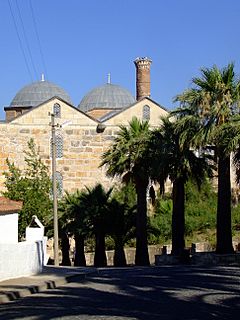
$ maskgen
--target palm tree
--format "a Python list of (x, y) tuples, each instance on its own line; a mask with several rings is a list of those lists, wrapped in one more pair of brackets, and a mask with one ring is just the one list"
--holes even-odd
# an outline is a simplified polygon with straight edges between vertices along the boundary
[(111, 229), (110, 227), (110, 236), (113, 238), (115, 246), (114, 250), (114, 266), (122, 267), (127, 265), (124, 249), (125, 243), (131, 239), (135, 238), (136, 234), (135, 226), (136, 214), (136, 193), (133, 184), (129, 183), (127, 185), (123, 185), (121, 188), (117, 187), (114, 192), (109, 204)]
[(61, 265), (64, 266), (71, 266), (70, 253), (70, 248), (69, 239), (67, 231), (62, 228), (59, 226), (60, 243), (62, 254), (62, 261)]
[(117, 176), (121, 178), (126, 183), (130, 181), (134, 183), (137, 195), (137, 207), (136, 230), (136, 252), (135, 261), (136, 265), (149, 265), (149, 259), (147, 241), (147, 210), (146, 193), (149, 180), (149, 176), (148, 172), (149, 166), (146, 146), (150, 135), (149, 125), (147, 121), (140, 122), (135, 116), (129, 124), (129, 127), (123, 125), (119, 127), (119, 131), (112, 144), (107, 151), (103, 153), (101, 166), (105, 165), (107, 170), (107, 175), (114, 177)]
[(195, 142), (205, 147), (209, 144), (214, 150), (217, 165), (218, 181), (217, 227), (216, 253), (233, 253), (231, 222), (231, 180), (230, 176), (231, 156), (231, 152), (234, 152), (239, 144), (239, 115), (240, 81), (237, 79), (234, 72), (234, 64), (230, 63), (229, 65), (221, 70), (215, 66), (211, 68), (201, 68), (201, 77), (197, 77), (192, 80), (194, 87), (177, 96), (175, 100), (181, 102), (181, 108), (176, 112), (180, 115), (184, 116), (183, 122), (194, 123), (198, 123), (199, 128), (198, 132), (194, 135)]
[(87, 218), (86, 222), (89, 228), (95, 237), (95, 245), (94, 266), (99, 267), (103, 267), (107, 265), (107, 261), (105, 249), (105, 237), (110, 227), (109, 224), (109, 212), (108, 205), (109, 199), (112, 191), (112, 187), (106, 192), (101, 184), (97, 184), (96, 186), (92, 188), (86, 187), (86, 190), (83, 190), (80, 197), (81, 209), (84, 214)]
[(70, 253), (70, 248), (69, 237), (68, 228), (69, 218), (67, 215), (67, 213), (64, 208), (64, 204), (63, 201), (59, 201), (58, 210), (58, 229), (60, 241), (60, 246), (62, 253), (62, 258), (61, 265), (66, 266), (71, 266)]
[(164, 185), (169, 177), (173, 185), (172, 194), (173, 203), (172, 216), (172, 254), (180, 256), (184, 255), (185, 241), (184, 235), (185, 223), (185, 210), (184, 206), (185, 202), (185, 183), (191, 178), (195, 179), (200, 186), (208, 169), (208, 165), (206, 159), (203, 157), (199, 157), (190, 147), (189, 141), (186, 139), (183, 144), (181, 140), (181, 133), (177, 129), (177, 122), (168, 118), (162, 118), (162, 123), (161, 127), (153, 132), (150, 144), (150, 148), (152, 156), (151, 175), (154, 180), (158, 181), (164, 191)]
[(124, 246), (126, 242), (135, 236), (135, 231), (134, 224), (135, 226), (136, 208), (137, 207), (133, 206), (132, 207), (125, 203), (121, 203), (116, 199), (114, 198), (110, 200), (109, 204), (110, 218), (111, 228), (109, 229), (109, 233), (113, 239), (115, 245), (114, 250), (114, 266), (118, 267), (122, 267), (126, 266), (126, 259), (124, 250)]
[(67, 191), (61, 203), (60, 210), (63, 214), (60, 220), (60, 223), (62, 220), (62, 224), (65, 224), (65, 234), (67, 230), (69, 233), (74, 235), (75, 245), (74, 266), (86, 266), (86, 261), (84, 251), (84, 242), (85, 238), (89, 231), (89, 230), (85, 221), (86, 219), (85, 213), (81, 209), (81, 200), (80, 202), (81, 193), (78, 189), (76, 192), (70, 194)]

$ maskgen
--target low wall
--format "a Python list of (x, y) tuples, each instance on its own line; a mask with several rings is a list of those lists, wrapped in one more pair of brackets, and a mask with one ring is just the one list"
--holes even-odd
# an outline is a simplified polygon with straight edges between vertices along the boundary
[(27, 242), (23, 241), (25, 242), (21, 242), (14, 244), (0, 244), (0, 282), (7, 279), (21, 277), (36, 274), (42, 271), (44, 260), (44, 255), (43, 242), (41, 241), (31, 242)]
[(191, 259), (191, 263), (197, 265), (225, 265), (229, 266), (233, 265), (240, 266), (240, 253), (228, 254), (217, 254), (213, 252), (203, 252), (199, 253), (196, 253), (192, 255)]
[(169, 265), (184, 264), (188, 264), (202, 266), (240, 266), (240, 253), (226, 254), (217, 254), (213, 252), (199, 252), (201, 253), (196, 253), (189, 256), (183, 257), (175, 256), (170, 254), (162, 255), (156, 255), (155, 258), (155, 265)]
[[(148, 248), (150, 264), (154, 264), (155, 262), (155, 255), (161, 254), (162, 250), (160, 244), (159, 246), (155, 245), (150, 245), (152, 246), (148, 246)], [(125, 251), (126, 261), (128, 265), (134, 265), (135, 263), (135, 255), (136, 249), (134, 248), (125, 248), (124, 251)], [(106, 251), (107, 261), (107, 265), (109, 266), (113, 266), (114, 249), (109, 251)], [(94, 253), (85, 253), (86, 261), (87, 266), (93, 266), (94, 262)]]

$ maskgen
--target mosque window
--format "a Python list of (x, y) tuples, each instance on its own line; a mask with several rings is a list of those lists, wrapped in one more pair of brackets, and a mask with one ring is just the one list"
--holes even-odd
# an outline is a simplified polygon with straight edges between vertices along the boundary
[(61, 198), (63, 194), (63, 178), (61, 173), (57, 171), (56, 174), (57, 191), (57, 198)]
[(53, 107), (53, 113), (55, 116), (55, 118), (61, 118), (61, 106), (57, 103), (55, 103)]
[[(60, 134), (56, 134), (55, 138), (56, 140), (56, 158), (62, 158), (63, 156), (63, 138)], [(51, 137), (50, 146), (50, 151), (51, 151), (50, 153), (52, 158), (52, 139)]]
[(147, 105), (146, 104), (143, 108), (143, 110), (142, 119), (148, 121), (150, 120), (150, 107)]

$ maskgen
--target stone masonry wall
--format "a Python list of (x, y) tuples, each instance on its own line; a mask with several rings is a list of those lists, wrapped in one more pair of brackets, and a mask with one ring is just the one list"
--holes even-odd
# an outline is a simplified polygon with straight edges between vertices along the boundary
[[(57, 171), (61, 173), (63, 177), (63, 188), (71, 192), (78, 188), (82, 188), (86, 185), (91, 186), (98, 182), (100, 182), (107, 186), (111, 185), (111, 181), (106, 177), (103, 168), (99, 168), (102, 152), (107, 149), (117, 131), (117, 128), (106, 129), (103, 133), (96, 133), (96, 126), (68, 126), (56, 131), (63, 136), (63, 157), (57, 160)], [(6, 160), (7, 156), (11, 162), (13, 162), (22, 169), (24, 166), (24, 150), (27, 150), (27, 143), (32, 137), (39, 149), (41, 157), (46, 165), (49, 167), (49, 172), (51, 172), (50, 145), (51, 133), (49, 126), (31, 126), (4, 124), (0, 124), (0, 190), (3, 190), (3, 171), (7, 170)]]

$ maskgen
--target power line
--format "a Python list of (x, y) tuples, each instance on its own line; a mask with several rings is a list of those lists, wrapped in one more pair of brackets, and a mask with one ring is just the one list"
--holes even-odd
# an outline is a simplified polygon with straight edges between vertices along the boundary
[(35, 74), (36, 80), (38, 79), (37, 71), (36, 70), (32, 55), (28, 40), (25, 29), (21, 13), (19, 8), (18, 1), (19, 0), (14, 0), (16, 1), (16, 5), (18, 10), (18, 13), (22, 27), (24, 39), (26, 44), (28, 53), (29, 55), (33, 70)]
[(29, 0), (30, 6), (32, 17), (34, 28), (36, 35), (37, 40), (38, 42), (39, 50), (42, 62), (42, 66), (43, 66), (44, 73), (47, 79), (48, 79), (47, 70), (44, 57), (42, 49), (40, 40), (39, 35), (37, 28), (36, 20), (35, 17), (33, 8), (32, 3), (32, 2), (33, 1)]
[(22, 52), (24, 59), (27, 70), (30, 76), (32, 82), (33, 82), (33, 78), (31, 72), (27, 59), (23, 46), (23, 45), (18, 29), (16, 21), (11, 4), (10, 0), (8, 0), (8, 2), (11, 14), (14, 24), (16, 33), (17, 33), (18, 41), (19, 39), (20, 48)]

